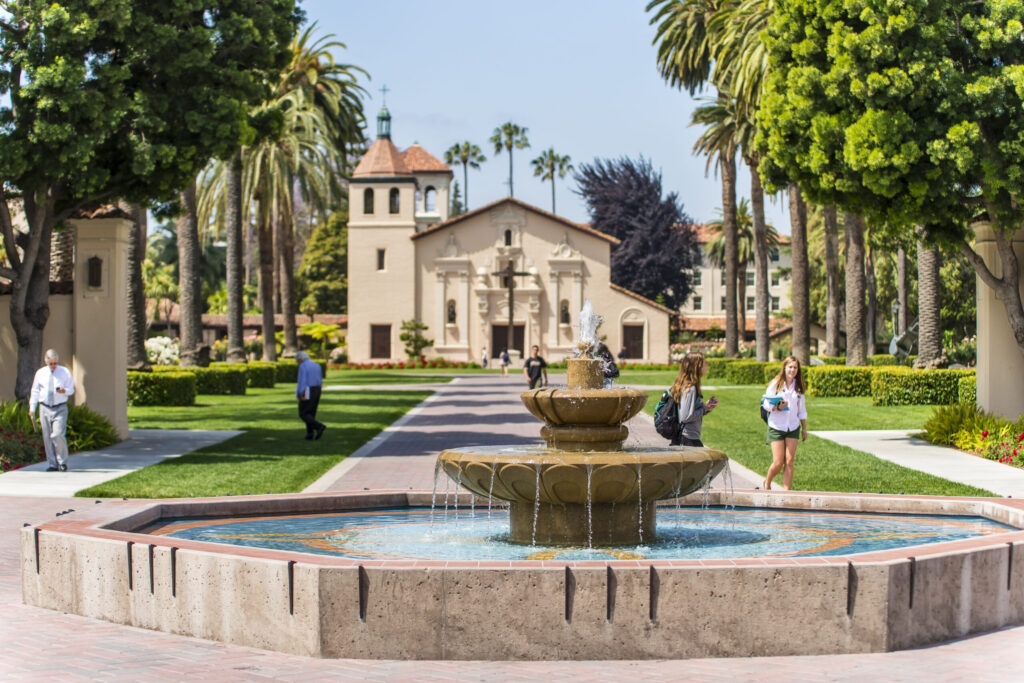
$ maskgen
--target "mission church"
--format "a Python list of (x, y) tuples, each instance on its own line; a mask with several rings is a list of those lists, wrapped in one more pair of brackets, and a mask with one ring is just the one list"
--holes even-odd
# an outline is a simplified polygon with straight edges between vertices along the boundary
[[(348, 329), (349, 358), (353, 362), (405, 360), (405, 345), (400, 339), (402, 321), (415, 319), (429, 327), (423, 334), (434, 343), (424, 353), (454, 361), (479, 361), (483, 352), (495, 359), (506, 346), (510, 317), (512, 325), (512, 355), (519, 358), (535, 344), (550, 362), (571, 355), (577, 319), (586, 298), (605, 320), (598, 332), (614, 354), (623, 348), (629, 361), (669, 362), (669, 309), (610, 282), (610, 255), (618, 239), (510, 197), (449, 218), (451, 169), (418, 144), (400, 152), (391, 139), (391, 117), (385, 106), (378, 116), (377, 138), (352, 173), (349, 189), (348, 272), (349, 278)], [(509, 309), (510, 276), (512, 297), (511, 317)]]

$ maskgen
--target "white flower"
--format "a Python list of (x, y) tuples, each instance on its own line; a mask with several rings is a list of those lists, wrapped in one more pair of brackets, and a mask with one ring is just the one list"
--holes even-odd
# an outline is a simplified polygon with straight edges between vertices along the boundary
[(177, 365), (180, 357), (179, 352), (178, 341), (164, 336), (159, 337), (154, 337), (146, 340), (145, 345), (148, 359), (151, 364), (162, 365)]

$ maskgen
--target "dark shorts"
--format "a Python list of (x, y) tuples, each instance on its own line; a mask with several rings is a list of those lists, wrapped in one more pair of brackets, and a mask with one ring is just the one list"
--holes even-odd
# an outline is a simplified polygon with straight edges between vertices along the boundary
[(535, 378), (529, 378), (529, 386), (530, 390), (542, 387), (542, 377)]
[(798, 427), (793, 430), (785, 432), (772, 428), (769, 426), (767, 430), (766, 443), (771, 443), (791, 439), (798, 440), (800, 437), (800, 427)]

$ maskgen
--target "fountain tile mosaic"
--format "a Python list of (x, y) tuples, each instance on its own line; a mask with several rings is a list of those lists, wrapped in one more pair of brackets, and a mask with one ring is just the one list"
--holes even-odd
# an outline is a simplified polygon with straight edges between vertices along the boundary
[(685, 508), (659, 510), (657, 543), (631, 547), (573, 548), (520, 545), (507, 542), (508, 516), (503, 510), (437, 510), (409, 508), (307, 515), (162, 520), (143, 531), (147, 533), (185, 539), (341, 557), (364, 561), (414, 559), (425, 565), (450, 561), (479, 561), (487, 564), (512, 561), (707, 560), (726, 561), (743, 558), (763, 558), (769, 562), (784, 558), (842, 556), (969, 539), (1008, 532), (1014, 529), (980, 517), (832, 513), (744, 508)]

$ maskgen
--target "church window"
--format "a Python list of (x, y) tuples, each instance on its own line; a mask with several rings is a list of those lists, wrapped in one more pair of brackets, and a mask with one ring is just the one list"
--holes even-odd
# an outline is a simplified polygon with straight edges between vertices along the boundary
[(400, 202), (399, 204), (400, 193), (398, 188), (392, 188), (389, 193), (389, 214), (396, 214), (400, 213)]
[(415, 194), (415, 205), (418, 211), (421, 206), (422, 194), (418, 188)]
[(447, 303), (447, 324), (452, 325), (456, 324), (457, 318), (456, 306), (456, 302), (450, 299)]
[(372, 188), (368, 188), (364, 190), (363, 197), (364, 206), (363, 209), (363, 213), (368, 215), (374, 213), (374, 192)]
[(435, 188), (431, 186), (428, 186), (425, 191), (424, 199), (425, 203), (425, 212), (436, 212), (436, 200), (437, 192)]
[(377, 249), (377, 270), (381, 271), (385, 270), (385, 257), (386, 249)]
[(508, 228), (504, 233), (504, 242), (505, 246), (512, 246), (512, 231)]
[(559, 320), (560, 324), (567, 325), (571, 324), (571, 319), (568, 300), (564, 299), (560, 302), (559, 315)]

